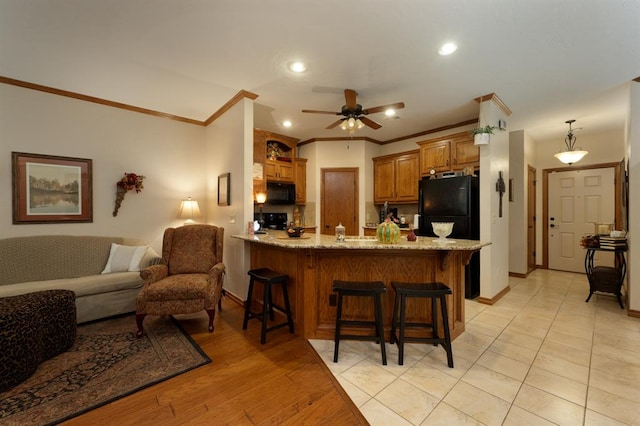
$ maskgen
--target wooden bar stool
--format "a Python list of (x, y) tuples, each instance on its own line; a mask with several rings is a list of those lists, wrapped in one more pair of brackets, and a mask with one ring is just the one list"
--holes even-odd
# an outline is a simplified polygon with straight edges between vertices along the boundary
[[(288, 325), (290, 333), (294, 334), (294, 325), (291, 312), (287, 289), (288, 274), (280, 274), (267, 268), (252, 269), (248, 273), (250, 280), (247, 299), (245, 303), (245, 309), (243, 325), (243, 330), (247, 329), (248, 320), (252, 318), (258, 319), (262, 321), (261, 337), (261, 344), (266, 344), (266, 333), (271, 331)], [(251, 306), (253, 289), (255, 281), (261, 282), (264, 287), (262, 312), (251, 312)], [(271, 286), (281, 284), (285, 307), (273, 303)], [(268, 320), (275, 321), (274, 308), (286, 315), (287, 321), (268, 327)]]
[[(334, 362), (338, 361), (339, 344), (340, 339), (361, 340), (372, 340), (381, 345), (382, 364), (387, 365), (383, 323), (382, 316), (382, 310), (381, 295), (386, 292), (386, 288), (383, 283), (379, 281), (369, 282), (358, 282), (334, 280), (333, 285), (333, 291), (338, 293), (337, 304), (337, 310), (335, 330)], [(362, 320), (342, 320), (342, 305), (344, 296), (363, 297), (372, 297), (374, 304), (374, 319), (370, 321)], [(371, 336), (364, 335), (342, 334), (340, 329), (344, 326), (370, 326), (375, 328), (375, 335)]]
[[(447, 309), (446, 302), (446, 295), (452, 294), (451, 289), (441, 282), (423, 283), (414, 283), (392, 282), (391, 285), (395, 292), (390, 343), (398, 343), (399, 353), (398, 364), (403, 366), (404, 342), (416, 342), (431, 343), (437, 346), (438, 344), (442, 345), (447, 354), (448, 367), (453, 368), (453, 360)], [(427, 298), (431, 299), (431, 323), (410, 322), (406, 322), (406, 298)], [(406, 327), (426, 328), (431, 329), (432, 334), (431, 337), (409, 337), (405, 336)], [(444, 333), (444, 337), (440, 337), (438, 331), (438, 320), (436, 300), (440, 300), (442, 318)], [(399, 324), (399, 335), (396, 335), (396, 329)]]

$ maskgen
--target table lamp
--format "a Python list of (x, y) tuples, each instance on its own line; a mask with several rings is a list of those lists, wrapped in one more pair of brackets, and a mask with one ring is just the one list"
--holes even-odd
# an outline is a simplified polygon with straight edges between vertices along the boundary
[(188, 199), (181, 202), (179, 218), (185, 219), (184, 225), (190, 225), (195, 224), (193, 218), (200, 218), (201, 214), (197, 201), (191, 199), (189, 196)]
[(267, 196), (266, 192), (259, 191), (261, 192), (256, 192), (255, 199), (256, 203), (260, 204), (259, 205), (259, 218), (258, 222), (260, 226), (258, 230), (254, 232), (257, 234), (266, 234), (266, 232), (263, 228), (264, 224), (263, 207), (264, 203), (266, 202)]

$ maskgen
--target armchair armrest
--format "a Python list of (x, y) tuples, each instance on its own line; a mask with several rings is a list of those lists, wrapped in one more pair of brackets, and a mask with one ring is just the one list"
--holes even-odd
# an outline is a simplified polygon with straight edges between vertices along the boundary
[(168, 276), (168, 269), (167, 265), (161, 264), (155, 264), (157, 265), (152, 265), (146, 268), (140, 272), (140, 276), (145, 282), (145, 284), (150, 284), (158, 281)]

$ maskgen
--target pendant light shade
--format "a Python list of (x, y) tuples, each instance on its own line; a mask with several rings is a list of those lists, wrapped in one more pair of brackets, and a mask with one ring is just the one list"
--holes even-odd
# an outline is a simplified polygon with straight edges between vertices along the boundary
[(588, 154), (588, 151), (583, 150), (580, 147), (576, 148), (575, 146), (576, 138), (572, 130), (572, 124), (576, 120), (567, 120), (566, 123), (569, 124), (569, 130), (565, 140), (566, 149), (562, 150), (553, 156), (563, 163), (570, 165), (579, 161), (586, 155)]

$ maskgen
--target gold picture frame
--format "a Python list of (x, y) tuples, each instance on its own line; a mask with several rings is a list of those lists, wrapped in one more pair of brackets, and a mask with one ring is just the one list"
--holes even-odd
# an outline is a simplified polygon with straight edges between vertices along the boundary
[(230, 191), (230, 173), (226, 173), (218, 176), (218, 206), (231, 206)]

